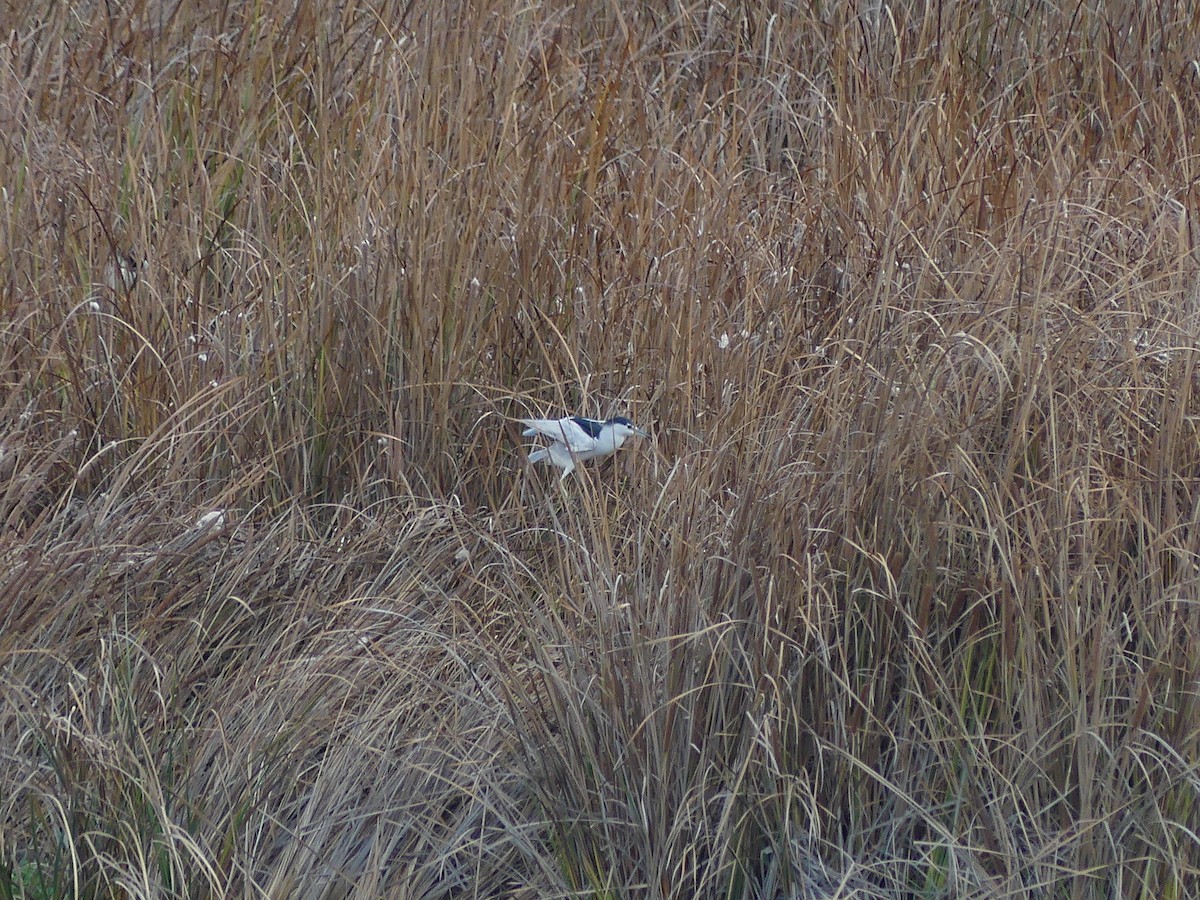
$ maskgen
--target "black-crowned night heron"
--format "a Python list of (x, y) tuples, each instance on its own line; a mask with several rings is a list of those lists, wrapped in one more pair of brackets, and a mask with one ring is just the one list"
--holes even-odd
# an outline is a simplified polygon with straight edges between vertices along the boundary
[(648, 437), (647, 432), (635, 426), (627, 417), (617, 417), (604, 421), (575, 416), (569, 416), (559, 419), (523, 419), (519, 421), (526, 426), (523, 436), (530, 437), (541, 435), (550, 439), (552, 443), (531, 453), (528, 458), (532, 464), (547, 459), (553, 464), (563, 469), (563, 480), (573, 472), (578, 462), (608, 456), (616, 452), (630, 436)]

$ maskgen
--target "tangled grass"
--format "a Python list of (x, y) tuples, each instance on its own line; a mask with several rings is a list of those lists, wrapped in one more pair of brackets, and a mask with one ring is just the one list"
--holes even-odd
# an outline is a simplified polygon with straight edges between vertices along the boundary
[[(0, 80), (0, 897), (1189, 897), (1200, 883), (1198, 360), (1200, 329), (1195, 232), (1200, 40), (1187, 7), (1167, 2), (820, 4), (453, 2), (36, 1), (7, 9)], [(654, 437), (566, 481), (525, 463), (516, 416), (564, 412), (630, 415)]]

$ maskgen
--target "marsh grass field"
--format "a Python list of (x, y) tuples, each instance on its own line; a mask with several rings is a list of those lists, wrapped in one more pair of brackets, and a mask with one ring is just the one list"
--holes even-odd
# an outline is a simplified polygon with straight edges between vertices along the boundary
[[(1200, 13), (1177, 2), (645, 3), (171, 0), (8, 0), (0, 43), (0, 898), (1192, 898), (1200, 896), (1200, 248)], [(517, 417), (628, 415), (652, 434), (560, 483), (555, 469), (529, 465)]]

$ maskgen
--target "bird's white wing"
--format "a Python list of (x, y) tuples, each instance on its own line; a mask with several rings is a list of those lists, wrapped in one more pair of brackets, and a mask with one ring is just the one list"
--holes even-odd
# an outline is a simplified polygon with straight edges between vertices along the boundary
[(564, 444), (573, 452), (578, 453), (589, 451), (596, 447), (597, 441), (569, 416), (559, 419), (521, 419), (521, 423), (526, 426), (525, 436), (533, 436), (539, 434)]

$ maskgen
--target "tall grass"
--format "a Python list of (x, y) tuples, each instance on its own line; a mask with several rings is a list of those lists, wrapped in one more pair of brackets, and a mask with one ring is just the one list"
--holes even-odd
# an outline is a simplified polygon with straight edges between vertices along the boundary
[[(407, 3), (130, 3), (10, 4), (0, 76), (0, 897), (1194, 897), (1200, 877), (1198, 433), (1195, 198), (1200, 40), (1191, 8), (1166, 2), (842, 4)], [(630, 415), (654, 436), (566, 480), (526, 464), (515, 416), (569, 411)]]

